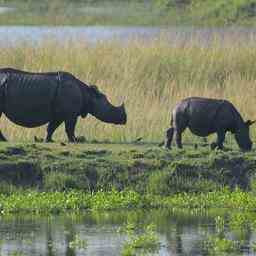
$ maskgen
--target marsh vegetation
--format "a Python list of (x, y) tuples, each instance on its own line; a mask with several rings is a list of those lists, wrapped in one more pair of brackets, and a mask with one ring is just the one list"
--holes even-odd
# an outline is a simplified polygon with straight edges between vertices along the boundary
[[(26, 129), (15, 125), (2, 116), (1, 129), (11, 142), (0, 144), (0, 198), (1, 230), (13, 229), (7, 235), (0, 232), (0, 252), (16, 255), (35, 255), (31, 243), (39, 245), (38, 250), (49, 255), (85, 253), (96, 255), (103, 247), (106, 253), (113, 249), (101, 234), (113, 241), (115, 252), (130, 256), (141, 252), (162, 253), (173, 252), (179, 255), (224, 255), (228, 253), (253, 255), (254, 249), (256, 175), (255, 146), (251, 152), (243, 153), (239, 151), (231, 135), (227, 137), (224, 151), (210, 150), (209, 145), (187, 131), (184, 137), (185, 150), (166, 151), (158, 147), (158, 143), (163, 140), (165, 130), (169, 126), (171, 109), (180, 99), (191, 96), (198, 96), (227, 99), (235, 105), (245, 119), (255, 119), (256, 100), (255, 87), (256, 72), (254, 67), (256, 54), (254, 35), (242, 41), (238, 33), (231, 32), (227, 35), (207, 38), (205, 45), (195, 34), (187, 40), (177, 41), (163, 34), (153, 40), (141, 39), (126, 40), (124, 44), (114, 40), (91, 43), (76, 36), (72, 39), (59, 41), (53, 36), (37, 41), (16, 42), (8, 45), (1, 42), (1, 67), (9, 67), (36, 72), (63, 70), (70, 72), (85, 82), (97, 85), (116, 106), (125, 101), (129, 120), (125, 127), (112, 126), (98, 121), (91, 116), (84, 120), (79, 120), (77, 135), (85, 136), (81, 144), (67, 144), (63, 126), (53, 135), (57, 143), (47, 144), (35, 143), (35, 136), (41, 140), (45, 135), (45, 127)], [(0, 24), (39, 25), (152, 25), (197, 24), (202, 25), (255, 24), (253, 1), (223, 1), (192, 1), (116, 2), (113, 8), (113, 2), (45, 1), (36, 4), (32, 1), (18, 2), (2, 1), (5, 7), (13, 8), (0, 15)], [(182, 235), (189, 237), (192, 246), (188, 247)], [(251, 128), (252, 141), (256, 136), (255, 127)], [(116, 216), (123, 209), (127, 211), (126, 215)], [(61, 222), (56, 229), (54, 225), (56, 220)], [(43, 233), (42, 241), (36, 240)], [(106, 241), (99, 245), (94, 241)], [(208, 143), (214, 140), (212, 135)], [(58, 240), (54, 235), (56, 230)]]
[(148, 25), (152, 26), (167, 25), (206, 25), (219, 26), (235, 24), (244, 25), (251, 25), (255, 24), (255, 0), (250, 1), (244, 0), (239, 1), (233, 0), (224, 1), (220, 0), (213, 1), (193, 0), (157, 0), (139, 1), (101, 0), (79, 1), (55, 0), (51, 1), (47, 0), (41, 1), (21, 1), (13, 0), (11, 1), (1, 0), (1, 4), (4, 8), (9, 7), (0, 16), (0, 24), (5, 25), (99, 25)]
[[(46, 40), (34, 46), (27, 43), (2, 48), (0, 55), (2, 67), (11, 67), (31, 71), (54, 71), (59, 70), (68, 71), (87, 83), (96, 84), (110, 99), (116, 106), (125, 100), (128, 117), (127, 127), (115, 127), (104, 124), (90, 117), (84, 120), (80, 120), (77, 131), (77, 135), (83, 135), (89, 140), (120, 142), (131, 142), (142, 136), (144, 142), (158, 142), (162, 140), (165, 130), (169, 126), (171, 109), (181, 99), (192, 95), (216, 98), (226, 98), (234, 104), (245, 119), (255, 119), (255, 93), (254, 86), (256, 73), (253, 67), (256, 53), (254, 45), (254, 38), (245, 42), (235, 42), (236, 38), (231, 37), (220, 43), (217, 38), (209, 47), (200, 46), (192, 41), (185, 44), (174, 44), (171, 48), (164, 37), (143, 44), (138, 40), (131, 40), (125, 46), (114, 41), (97, 43), (93, 46), (77, 41), (67, 41), (62, 44), (58, 44), (52, 39)], [(32, 141), (35, 134), (41, 137), (45, 136), (45, 127), (37, 129), (24, 129), (2, 119), (0, 124), (3, 131), (11, 140), (20, 141)], [(56, 141), (65, 140), (63, 128), (55, 134)], [(187, 132), (185, 141), (190, 142), (199, 140)], [(232, 146), (233, 140), (228, 137), (227, 142)], [(255, 133), (252, 126), (251, 136), (255, 139)]]

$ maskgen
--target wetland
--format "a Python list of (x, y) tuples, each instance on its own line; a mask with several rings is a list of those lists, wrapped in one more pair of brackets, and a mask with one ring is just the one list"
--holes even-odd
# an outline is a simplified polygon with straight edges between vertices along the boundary
[[(253, 4), (249, 6), (247, 1), (228, 1), (229, 5), (221, 1), (193, 1), (193, 6), (169, 8), (168, 4), (176, 1), (158, 1), (154, 4), (129, 2), (101, 3), (97, 1), (85, 5), (80, 2), (46, 1), (36, 4), (31, 2), (3, 1), (0, 11), (0, 50), (1, 67), (10, 67), (37, 72), (61, 70), (71, 72), (83, 81), (97, 85), (116, 104), (126, 101), (128, 117), (126, 128), (103, 124), (91, 117), (78, 121), (77, 134), (85, 137), (83, 143), (67, 144), (63, 126), (54, 135), (55, 143), (47, 144), (36, 142), (35, 137), (44, 138), (46, 126), (29, 130), (15, 125), (2, 116), (1, 129), (11, 141), (0, 144), (0, 255), (46, 255), (50, 256), (65, 255), (69, 256), (86, 255), (131, 255), (255, 255), (256, 241), (255, 227), (256, 191), (255, 173), (256, 167), (255, 144), (251, 152), (244, 153), (239, 151), (232, 136), (228, 134), (224, 150), (211, 150), (209, 145), (215, 138), (211, 135), (206, 142), (188, 132), (184, 136), (184, 149), (167, 151), (157, 146), (163, 139), (165, 130), (169, 126), (171, 109), (181, 99), (192, 95), (228, 99), (238, 108), (244, 118), (255, 119), (256, 102), (255, 97), (255, 59), (256, 55), (254, 27), (249, 25), (255, 24)], [(251, 137), (255, 143), (256, 133), (252, 126)]]

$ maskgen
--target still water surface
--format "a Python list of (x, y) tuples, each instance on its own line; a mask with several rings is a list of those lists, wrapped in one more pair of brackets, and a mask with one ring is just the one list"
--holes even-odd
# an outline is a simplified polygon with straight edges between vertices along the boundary
[(26, 42), (34, 45), (43, 41), (53, 39), (60, 43), (61, 43), (71, 40), (83, 43), (95, 44), (97, 42), (105, 42), (113, 40), (126, 43), (133, 39), (136, 39), (145, 42), (150, 42), (153, 40), (165, 40), (172, 45), (198, 44), (202, 46), (208, 46), (215, 43), (217, 38), (222, 44), (233, 42), (232, 43), (248, 43), (248, 41), (256, 41), (256, 28), (235, 27), (219, 28), (211, 28), (181, 27), (150, 27), (138, 26), (134, 27), (102, 26), (83, 26), (79, 27), (67, 26), (50, 27), (46, 26), (0, 26), (0, 46), (13, 45)]
[[(202, 245), (207, 236), (215, 232), (214, 223), (214, 217), (219, 213), (196, 212), (192, 213), (182, 211), (177, 213), (171, 212), (167, 210), (154, 210), (150, 211), (109, 212), (95, 213), (87, 213), (80, 215), (74, 215), (39, 217), (28, 216), (2, 217), (0, 223), (0, 255), (25, 255), (30, 256), (35, 255), (58, 256), (62, 255), (69, 256), (87, 255), (100, 256), (119, 256), (125, 240), (128, 237), (124, 234), (117, 231), (127, 223), (127, 221), (137, 223), (155, 223), (157, 227), (157, 232), (160, 238), (161, 244), (161, 250), (155, 255), (168, 256), (194, 256), (207, 255)], [(248, 230), (245, 236), (245, 249), (238, 255), (256, 255), (249, 249), (249, 245), (255, 238), (255, 234)], [(86, 248), (74, 249), (70, 248), (69, 244), (77, 236), (88, 243)]]

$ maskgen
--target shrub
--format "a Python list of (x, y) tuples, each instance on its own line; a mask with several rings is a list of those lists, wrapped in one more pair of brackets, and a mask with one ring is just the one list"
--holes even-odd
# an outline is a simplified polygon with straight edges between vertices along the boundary
[(84, 185), (80, 183), (78, 179), (76, 177), (69, 174), (67, 174), (59, 172), (51, 172), (47, 174), (46, 174), (44, 178), (44, 189), (48, 191), (63, 191), (75, 189), (84, 189), (85, 187)]

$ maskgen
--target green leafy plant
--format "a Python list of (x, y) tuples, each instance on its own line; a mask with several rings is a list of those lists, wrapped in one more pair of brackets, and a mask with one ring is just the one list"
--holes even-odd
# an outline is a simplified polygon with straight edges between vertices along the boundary
[(88, 242), (85, 240), (80, 238), (78, 234), (76, 234), (74, 240), (70, 241), (68, 246), (73, 249), (86, 249), (88, 245)]
[(151, 253), (157, 253), (160, 247), (160, 243), (159, 238), (156, 232), (156, 228), (155, 225), (151, 224), (148, 225), (139, 232), (141, 233), (137, 233), (138, 231), (135, 225), (131, 223), (128, 223), (125, 229), (126, 235), (127, 233), (128, 238), (123, 247), (122, 252), (122, 256), (130, 256), (137, 255), (136, 253), (138, 252), (143, 254), (144, 255)]
[(219, 235), (223, 235), (225, 230), (225, 222), (223, 217), (219, 216), (218, 215), (215, 219), (216, 234), (217, 233)]
[(235, 253), (239, 251), (240, 247), (240, 245), (238, 241), (234, 241), (226, 238), (221, 238), (217, 236), (210, 236), (205, 244), (205, 246), (207, 249), (210, 255), (222, 255), (226, 253)]

